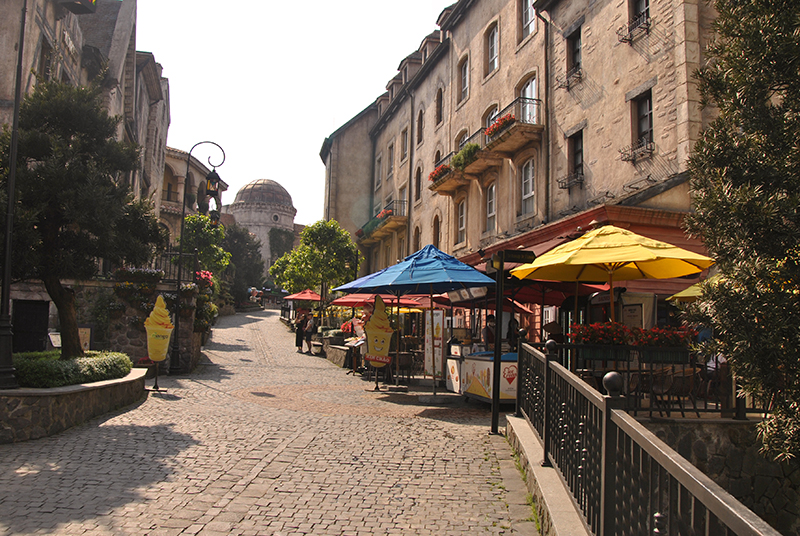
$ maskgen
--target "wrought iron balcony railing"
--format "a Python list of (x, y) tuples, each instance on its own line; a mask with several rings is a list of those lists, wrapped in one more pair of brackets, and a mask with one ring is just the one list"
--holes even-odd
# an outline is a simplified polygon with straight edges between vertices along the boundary
[(634, 143), (619, 150), (621, 160), (630, 162), (634, 162), (639, 159), (649, 157), (652, 155), (655, 149), (655, 144), (646, 137), (642, 137)]
[(651, 23), (649, 13), (645, 11), (636, 16), (628, 25), (620, 27), (617, 31), (618, 41), (631, 44), (637, 35), (644, 33), (649, 34)]

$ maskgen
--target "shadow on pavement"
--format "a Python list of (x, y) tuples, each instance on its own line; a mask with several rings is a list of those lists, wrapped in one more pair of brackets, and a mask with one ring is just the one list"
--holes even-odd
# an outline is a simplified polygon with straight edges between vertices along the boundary
[[(176, 432), (169, 426), (97, 426), (93, 423), (55, 436), (29, 443), (23, 451), (15, 453), (13, 445), (0, 449), (0, 499), (4, 511), (0, 527), (5, 527), (6, 534), (26, 533), (31, 530), (31, 505), (35, 505), (35, 514), (47, 518), (38, 520), (53, 529), (58, 525), (87, 521), (100, 516), (107, 516), (115, 509), (131, 503), (142, 503), (145, 499), (141, 491), (161, 482), (169, 481), (173, 472), (169, 461), (183, 451), (199, 443), (190, 436)], [(78, 443), (73, 434), (91, 436), (82, 449), (72, 448)]]

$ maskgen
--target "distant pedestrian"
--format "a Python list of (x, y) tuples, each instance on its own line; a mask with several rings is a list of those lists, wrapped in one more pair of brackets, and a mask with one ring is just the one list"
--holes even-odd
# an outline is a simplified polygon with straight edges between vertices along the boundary
[(296, 336), (295, 343), (298, 353), (302, 353), (303, 344), (304, 338), (304, 326), (306, 322), (305, 314), (298, 314), (297, 318), (296, 318), (294, 323)]
[(306, 316), (307, 320), (304, 326), (304, 332), (307, 348), (308, 348), (307, 353), (312, 355), (312, 347), (311, 343), (312, 335), (315, 331), (315, 320), (313, 315), (310, 311)]

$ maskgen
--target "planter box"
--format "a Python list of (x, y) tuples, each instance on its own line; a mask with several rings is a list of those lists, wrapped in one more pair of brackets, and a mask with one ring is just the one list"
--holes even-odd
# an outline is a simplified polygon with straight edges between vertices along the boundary
[(639, 362), (644, 363), (687, 364), (690, 362), (690, 353), (687, 348), (679, 347), (650, 347), (644, 346), (642, 347), (634, 347), (639, 356)]
[(573, 346), (577, 353), (577, 358), (586, 360), (601, 361), (627, 361), (631, 360), (631, 351), (634, 347), (623, 345), (598, 345), (578, 344)]

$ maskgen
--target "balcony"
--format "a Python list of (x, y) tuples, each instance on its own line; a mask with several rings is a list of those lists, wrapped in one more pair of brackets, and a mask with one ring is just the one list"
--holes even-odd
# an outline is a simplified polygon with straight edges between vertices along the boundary
[(559, 189), (569, 189), (574, 186), (582, 186), (584, 182), (584, 175), (582, 170), (576, 171), (564, 177), (557, 179)]
[(651, 157), (655, 150), (655, 144), (646, 137), (642, 137), (634, 143), (619, 150), (621, 160), (634, 163), (638, 160)]
[(498, 115), (498, 119), (483, 132), (486, 136), (485, 150), (490, 152), (499, 153), (503, 156), (510, 156), (534, 142), (540, 142), (544, 128), (543, 121), (543, 111), (542, 102), (538, 99), (532, 99), (520, 97), (505, 108)]
[(356, 233), (358, 243), (365, 246), (369, 246), (377, 243), (397, 230), (407, 225), (407, 201), (403, 200), (396, 200), (387, 204), (384, 209), (371, 219), (360, 229)]
[(460, 148), (465, 148), (471, 145), (477, 145), (480, 149), (476, 152), (472, 158), (467, 158), (464, 163), (463, 169), (464, 173), (473, 176), (469, 178), (477, 178), (488, 169), (498, 167), (502, 164), (503, 156), (491, 151), (486, 150), (486, 134), (482, 128), (465, 140)]
[(559, 89), (565, 89), (568, 91), (582, 80), (582, 70), (580, 64), (568, 70), (564, 77), (556, 77), (556, 84)]
[(649, 34), (650, 26), (651, 24), (649, 15), (647, 11), (641, 13), (627, 25), (619, 28), (616, 32), (618, 37), (618, 41), (624, 43), (631, 45), (637, 36), (641, 34)]

